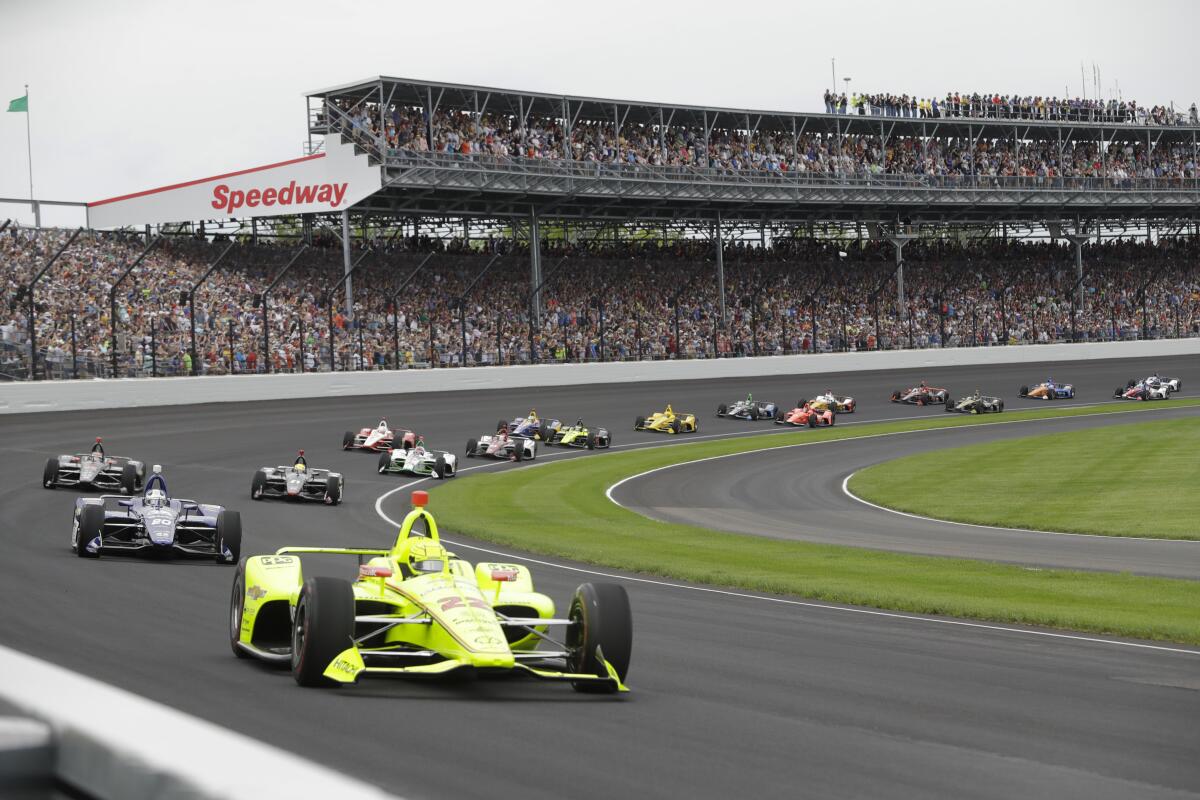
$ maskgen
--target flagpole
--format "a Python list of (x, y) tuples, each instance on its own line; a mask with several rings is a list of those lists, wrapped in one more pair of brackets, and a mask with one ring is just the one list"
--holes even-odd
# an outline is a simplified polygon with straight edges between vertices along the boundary
[(27, 159), (29, 178), (29, 187), (31, 207), (35, 217), (35, 227), (40, 229), (40, 209), (34, 199), (31, 147), (31, 129), (29, 103), (29, 93), (28, 86), (26, 83), (25, 90), (26, 107), (25, 110), (27, 125)]

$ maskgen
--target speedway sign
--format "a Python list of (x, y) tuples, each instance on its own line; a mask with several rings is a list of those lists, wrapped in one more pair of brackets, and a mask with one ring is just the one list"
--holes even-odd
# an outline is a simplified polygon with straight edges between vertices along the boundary
[(102, 229), (150, 224), (342, 211), (377, 191), (381, 185), (381, 169), (369, 165), (366, 156), (355, 154), (352, 146), (328, 139), (325, 152), (287, 161), (88, 203), (89, 227)]

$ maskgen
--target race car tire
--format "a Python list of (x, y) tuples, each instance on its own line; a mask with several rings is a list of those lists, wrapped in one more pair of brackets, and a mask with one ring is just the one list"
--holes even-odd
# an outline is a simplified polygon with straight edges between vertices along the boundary
[(635, 421), (634, 431), (640, 430), (644, 427), (645, 421), (645, 417), (641, 416), (638, 416)]
[(339, 685), (336, 681), (326, 678), (323, 673), (333, 659), (350, 645), (354, 630), (354, 599), (353, 590), (349, 581), (328, 577), (310, 577), (305, 581), (297, 602), (292, 629), (291, 669), (297, 684), (308, 687), (326, 687)]
[[(214, 541), (216, 551), (214, 555), (215, 561), (220, 564), (236, 564), (240, 559), (240, 555), (242, 539), (242, 530), (239, 512), (223, 509), (217, 513)], [(226, 557), (223, 553), (227, 548), (230, 552), (230, 556)]]
[(100, 536), (103, 528), (105, 516), (103, 505), (88, 505), (83, 508), (78, 521), (78, 529), (74, 545), (74, 550), (79, 557), (86, 558), (98, 558), (100, 553), (87, 551), (87, 544), (95, 538)]
[[(609, 673), (597, 657), (597, 647), (623, 683), (628, 671), (632, 645), (632, 618), (629, 600), (624, 587), (610, 583), (584, 583), (578, 587), (573, 597), (568, 618), (574, 623), (569, 627), (566, 641), (568, 652), (568, 668), (572, 673), (605, 676)], [(612, 682), (573, 681), (572, 686), (577, 691), (587, 693), (611, 693), (618, 690)]]
[(138, 485), (138, 478), (137, 467), (132, 463), (127, 462), (122, 466), (121, 481), (121, 486), (123, 494), (132, 495), (137, 491)]
[(586, 446), (588, 450), (594, 450), (596, 447), (597, 439), (594, 434), (589, 434), (587, 439)]
[(894, 391), (891, 396), (891, 402), (898, 402), (901, 397), (901, 391)]
[(47, 489), (53, 489), (57, 486), (59, 470), (59, 462), (57, 458), (49, 458), (45, 464), (43, 478), (43, 487)]
[(1114, 391), (1114, 398), (1122, 398), (1124, 393), (1128, 389), (1124, 389), (1120, 387)]
[(522, 441), (514, 439), (512, 443), (513, 460), (516, 462), (522, 461), (524, 454), (524, 446)]
[(391, 456), (389, 452), (385, 452), (380, 454), (377, 464), (377, 469), (378, 473), (382, 474), (386, 473), (391, 460)]
[(341, 504), (343, 493), (343, 478), (340, 476), (330, 476), (327, 478), (325, 499), (325, 504), (335, 506)]
[(830, 408), (830, 420), (829, 425), (832, 426), (836, 423), (837, 412)]
[(465, 453), (467, 458), (473, 458), (477, 452), (478, 444), (477, 439), (469, 439), (467, 443)]
[(997, 408), (997, 413), (1003, 412), (1005, 407), (1004, 402), (1003, 400), (999, 400)]
[(951, 397), (947, 395), (946, 400), (944, 407), (944, 411), (948, 413), (954, 411), (953, 401)]
[(252, 500), (260, 501), (263, 497), (263, 493), (266, 483), (266, 474), (265, 470), (261, 469), (256, 472), (252, 481), (251, 496)]
[(810, 413), (808, 416), (807, 423), (808, 427), (813, 428), (817, 427), (816, 417), (815, 413)]
[(751, 421), (757, 421), (759, 418), (759, 412), (757, 407), (751, 407), (749, 414)]
[(681, 425), (680, 420), (676, 419), (671, 421), (671, 432), (674, 434), (679, 434), (681, 431), (682, 426)]
[(245, 577), (246, 559), (242, 557), (239, 561), (232, 588), (230, 606), (230, 646), (236, 658), (247, 659), (250, 655), (238, 645), (244, 607), (245, 593)]
[(433, 473), (433, 477), (440, 480), (446, 477), (446, 462), (444, 456), (438, 456), (435, 462)]
[(716, 417), (725, 417), (727, 410), (726, 404), (719, 404), (717, 410)]
[(1018, 392), (1018, 397), (1027, 397), (1029, 394), (1029, 390), (1028, 386), (1021, 386)]
[(354, 442), (355, 434), (349, 430), (344, 433), (342, 448), (345, 450), (350, 450)]

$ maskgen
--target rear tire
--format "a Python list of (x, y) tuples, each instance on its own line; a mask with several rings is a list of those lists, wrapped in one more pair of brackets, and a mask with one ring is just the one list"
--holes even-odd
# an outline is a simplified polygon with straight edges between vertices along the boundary
[(249, 654), (240, 648), (238, 644), (244, 607), (245, 591), (245, 571), (246, 563), (245, 559), (240, 559), (238, 565), (233, 584), (230, 605), (230, 643), (233, 653), (237, 658), (244, 659), (248, 658)]
[(252, 499), (258, 501), (262, 499), (266, 481), (266, 471), (261, 469), (256, 472), (252, 481), (251, 496)]
[(355, 437), (354, 433), (350, 431), (346, 431), (344, 434), (342, 446), (344, 450), (348, 450), (352, 449)]
[(59, 462), (57, 458), (49, 458), (45, 464), (43, 478), (43, 487), (46, 489), (54, 489), (57, 485), (59, 470)]
[[(237, 564), (240, 559), (240, 555), (242, 539), (242, 530), (239, 512), (223, 509), (217, 515), (214, 543), (216, 552), (214, 558), (218, 564)], [(230, 553), (229, 557), (224, 554), (227, 548)]]
[[(577, 588), (570, 607), (569, 618), (575, 623), (567, 630), (568, 668), (573, 673), (607, 676), (608, 672), (597, 657), (596, 650), (600, 649), (604, 658), (614, 669), (623, 683), (627, 674), (632, 650), (632, 617), (628, 596), (623, 586), (609, 583), (584, 583)], [(618, 688), (610, 682), (579, 682), (572, 682), (573, 689), (586, 693), (614, 693)]]
[(132, 463), (126, 462), (122, 468), (121, 482), (122, 492), (127, 495), (132, 495), (137, 491), (138, 483), (138, 474), (136, 465)]
[(99, 552), (90, 552), (87, 548), (88, 543), (101, 535), (103, 529), (105, 516), (104, 507), (97, 505), (89, 505), (84, 507), (80, 515), (73, 549), (80, 558), (99, 558)]
[(325, 504), (335, 506), (340, 504), (342, 500), (343, 490), (343, 478), (340, 476), (329, 476), (327, 480)]
[(292, 672), (297, 684), (308, 687), (324, 687), (340, 685), (324, 676), (324, 671), (337, 655), (352, 645), (354, 625), (354, 597), (351, 585), (348, 581), (326, 577), (310, 577), (305, 581), (298, 600), (292, 627)]

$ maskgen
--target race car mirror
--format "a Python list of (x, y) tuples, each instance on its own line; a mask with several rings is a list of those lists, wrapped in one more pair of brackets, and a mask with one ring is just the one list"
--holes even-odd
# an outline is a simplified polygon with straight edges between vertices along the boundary
[(393, 576), (393, 572), (390, 567), (366, 565), (359, 565), (359, 577), (389, 578)]
[(503, 569), (499, 570), (491, 570), (491, 580), (498, 582), (511, 582), (517, 580), (518, 575), (518, 571), (514, 569)]

